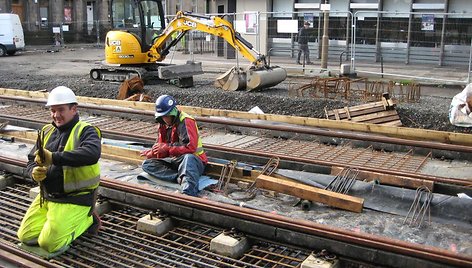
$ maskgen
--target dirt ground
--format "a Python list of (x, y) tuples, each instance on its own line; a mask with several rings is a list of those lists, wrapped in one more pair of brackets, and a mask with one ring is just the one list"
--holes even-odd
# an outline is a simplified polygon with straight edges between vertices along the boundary
[[(103, 48), (79, 47), (70, 48), (36, 48), (32, 47), (14, 56), (0, 58), (0, 87), (7, 88), (30, 90), (51, 89), (60, 85), (68, 86), (74, 90), (77, 95), (93, 97), (116, 98), (120, 83), (103, 81), (92, 81), (89, 77), (89, 70), (99, 64), (103, 59), (104, 55)], [(324, 118), (324, 108), (332, 109), (355, 105), (362, 102), (348, 102), (344, 101), (316, 99), (309, 97), (296, 97), (289, 95), (289, 88), (309, 82), (309, 79), (290, 78), (273, 88), (257, 92), (226, 92), (212, 86), (214, 79), (218, 74), (213, 72), (194, 77), (194, 87), (183, 89), (162, 81), (148, 82), (145, 87), (146, 92), (154, 99), (163, 94), (174, 95), (180, 104), (184, 105), (223, 109), (247, 111), (256, 106), (266, 113), (292, 115)], [(453, 95), (461, 91), (461, 87), (444, 88), (432, 86), (422, 87), (422, 95), (419, 103), (398, 103), (397, 109), (404, 126), (445, 131), (471, 133), (471, 129), (452, 126), (448, 120), (448, 108)]]

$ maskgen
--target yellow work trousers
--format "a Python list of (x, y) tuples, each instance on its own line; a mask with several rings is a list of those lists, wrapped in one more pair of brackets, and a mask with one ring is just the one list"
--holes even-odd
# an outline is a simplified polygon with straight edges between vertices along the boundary
[(88, 215), (91, 207), (71, 204), (53, 202), (45, 200), (41, 208), (40, 205), (40, 194), (34, 200), (28, 209), (22, 221), (19, 229), (17, 235), (20, 241), (30, 245), (36, 241), (41, 248), (51, 253), (56, 251), (68, 245), (75, 239), (88, 229), (93, 224), (93, 217)]

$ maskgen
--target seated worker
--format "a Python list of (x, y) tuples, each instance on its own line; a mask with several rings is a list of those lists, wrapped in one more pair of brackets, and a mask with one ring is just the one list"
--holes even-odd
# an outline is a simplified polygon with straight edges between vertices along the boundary
[(449, 119), (451, 123), (456, 126), (465, 127), (472, 127), (472, 82), (464, 88), (464, 90), (455, 96), (454, 96), (450, 106), (449, 115)]
[(43, 151), (43, 155), (35, 145), (28, 156), (27, 172), (34, 180), (40, 184), (40, 194), (36, 196), (26, 213), (18, 230), (17, 235), (24, 249), (33, 251), (47, 258), (52, 253), (60, 254), (68, 249), (70, 243), (86, 231), (93, 233), (97, 232), (100, 225), (100, 220), (93, 210), (95, 202), (96, 192), (100, 179), (100, 167), (98, 162), (101, 152), (101, 135), (99, 129), (79, 119), (77, 98), (71, 89), (60, 86), (53, 89), (49, 94), (46, 106), (49, 107), (52, 123), (44, 126), (39, 137)]
[(172, 96), (166, 95), (162, 95), (156, 101), (156, 107), (155, 118), (158, 125), (158, 137), (156, 142), (151, 149), (145, 150), (141, 152), (141, 156), (148, 158), (143, 162), (142, 167), (145, 174), (139, 175), (146, 178), (148, 174), (158, 179), (172, 182), (176, 182), (180, 184), (182, 193), (192, 196), (197, 196), (199, 189), (199, 180), (204, 171), (205, 166), (208, 161), (206, 154), (203, 149), (201, 139), (198, 132), (198, 127), (195, 119), (177, 108), (176, 100)]

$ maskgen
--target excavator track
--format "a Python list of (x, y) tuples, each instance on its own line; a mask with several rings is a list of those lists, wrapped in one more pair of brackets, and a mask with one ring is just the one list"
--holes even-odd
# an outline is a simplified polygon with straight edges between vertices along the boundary
[(134, 77), (137, 76), (141, 78), (148, 72), (145, 68), (139, 67), (123, 67), (105, 67), (95, 68), (91, 69), (90, 74), (90, 78), (94, 80), (98, 80), (113, 81), (121, 82)]

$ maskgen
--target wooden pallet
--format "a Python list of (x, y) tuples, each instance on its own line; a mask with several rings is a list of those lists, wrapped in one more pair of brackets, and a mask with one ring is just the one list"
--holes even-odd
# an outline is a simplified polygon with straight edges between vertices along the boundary
[(389, 98), (388, 95), (382, 96), (382, 101), (374, 102), (369, 103), (350, 107), (345, 107), (340, 109), (328, 110), (325, 106), (325, 114), (327, 119), (336, 120), (352, 121), (353, 122), (366, 123), (379, 124), (391, 126), (402, 126), (399, 116), (396, 110), (394, 101)]

